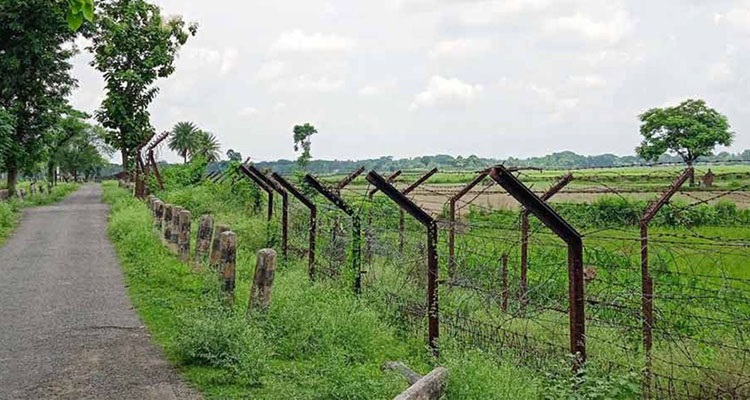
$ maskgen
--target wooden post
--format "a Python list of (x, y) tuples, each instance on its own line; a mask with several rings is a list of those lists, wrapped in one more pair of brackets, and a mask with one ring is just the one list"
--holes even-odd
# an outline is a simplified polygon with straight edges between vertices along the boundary
[(171, 227), (171, 231), (169, 241), (169, 243), (173, 244), (177, 244), (179, 232), (179, 218), (180, 212), (184, 209), (179, 206), (173, 206), (172, 213)]
[(448, 374), (448, 370), (443, 367), (437, 367), (427, 375), (423, 377), (412, 385), (405, 391), (394, 398), (394, 400), (438, 400), (442, 397), (443, 391), (447, 382)]
[(229, 227), (222, 224), (217, 224), (215, 230), (213, 240), (211, 248), (211, 252), (209, 260), (209, 266), (214, 270), (218, 269), (221, 257), (221, 236), (224, 232), (229, 231)]
[(213, 230), (213, 218), (209, 215), (203, 215), (200, 220), (197, 235), (195, 254), (195, 262), (197, 270), (201, 270), (206, 259), (211, 246), (211, 237)]
[(181, 261), (186, 262), (190, 259), (190, 241), (191, 219), (192, 216), (190, 211), (186, 210), (182, 210), (179, 215), (178, 247), (178, 254)]
[(266, 309), (270, 306), (272, 286), (274, 280), (276, 265), (276, 252), (272, 249), (263, 249), (258, 252), (254, 279), (251, 288), (250, 297), (248, 305), (248, 313), (253, 309)]
[(163, 232), (163, 237), (164, 241), (168, 243), (171, 237), (172, 215), (174, 206), (170, 204), (166, 204), (164, 207), (163, 216), (163, 220), (162, 224), (164, 229)]
[(220, 234), (220, 254), (219, 273), (221, 277), (222, 284), (221, 286), (225, 296), (225, 302), (227, 306), (232, 307), (234, 300), (235, 277), (236, 257), (236, 236), (234, 232), (230, 231), (227, 231)]

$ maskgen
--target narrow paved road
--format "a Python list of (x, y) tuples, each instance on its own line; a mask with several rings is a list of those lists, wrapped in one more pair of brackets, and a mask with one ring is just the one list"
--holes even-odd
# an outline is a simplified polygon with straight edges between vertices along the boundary
[(18, 229), (0, 251), (0, 399), (198, 399), (198, 395), (181, 382), (176, 372), (165, 360), (159, 349), (154, 346), (132, 307), (126, 293), (122, 273), (107, 235), (107, 206), (101, 202), (101, 186), (86, 185), (61, 203), (27, 210)]

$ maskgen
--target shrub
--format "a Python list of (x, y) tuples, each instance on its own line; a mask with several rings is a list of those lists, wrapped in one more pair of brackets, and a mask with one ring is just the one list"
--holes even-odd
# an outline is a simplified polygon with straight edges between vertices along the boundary
[(266, 366), (268, 355), (266, 350), (270, 347), (264, 342), (262, 332), (252, 325), (243, 316), (215, 307), (201, 309), (196, 313), (190, 313), (180, 317), (180, 333), (174, 347), (174, 351), (181, 363), (185, 365), (208, 366), (219, 368), (229, 373), (229, 380), (239, 384), (252, 386), (260, 384), (260, 379), (266, 371)]

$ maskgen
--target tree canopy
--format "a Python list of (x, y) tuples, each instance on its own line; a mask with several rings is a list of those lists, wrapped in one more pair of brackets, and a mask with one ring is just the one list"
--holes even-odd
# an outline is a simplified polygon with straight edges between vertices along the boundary
[(731, 145), (734, 133), (729, 130), (730, 126), (726, 117), (715, 110), (707, 106), (705, 101), (689, 99), (675, 107), (655, 108), (649, 110), (639, 116), (642, 123), (640, 129), (643, 140), (636, 149), (636, 153), (646, 160), (655, 160), (665, 153), (672, 153), (677, 155), (690, 167), (699, 157), (711, 155), (717, 145)]
[(33, 167), (44, 150), (44, 139), (67, 105), (66, 98), (77, 84), (70, 74), (71, 67), (70, 59), (75, 53), (73, 46), (62, 46), (74, 40), (75, 34), (68, 26), (65, 18), (69, 4), (67, 0), (3, 0), (0, 4), (0, 64), (0, 106), (13, 120), (9, 141), (6, 132), (3, 168), (8, 172), (7, 187), (14, 193), (18, 171)]
[(99, 11), (96, 26), (89, 35), (93, 43), (89, 48), (94, 55), (93, 66), (105, 75), (105, 98), (95, 117), (107, 129), (106, 142), (121, 152), (124, 169), (129, 170), (132, 165), (134, 151), (153, 131), (148, 108), (158, 92), (158, 88), (154, 84), (158, 78), (166, 78), (174, 72), (174, 60), (179, 50), (189, 37), (197, 33), (197, 24), (187, 24), (179, 17), (163, 18), (160, 8), (143, 0), (108, 0), (98, 2)]
[(197, 141), (197, 135), (199, 131), (196, 125), (191, 122), (185, 121), (177, 123), (172, 129), (170, 139), (168, 145), (169, 149), (175, 152), (182, 157), (185, 164), (188, 162), (188, 157), (195, 149)]
[(302, 151), (297, 160), (298, 165), (302, 168), (305, 168), (311, 159), (311, 136), (317, 132), (316, 128), (312, 125), (306, 122), (304, 125), (295, 125), (293, 129), (294, 151)]

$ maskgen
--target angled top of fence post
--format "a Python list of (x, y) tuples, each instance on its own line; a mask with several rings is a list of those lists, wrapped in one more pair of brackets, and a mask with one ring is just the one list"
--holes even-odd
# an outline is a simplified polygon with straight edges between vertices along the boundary
[(287, 194), (285, 189), (274, 180), (270, 179), (253, 165), (246, 165), (247, 170), (261, 180), (270, 188), (278, 192), (281, 196), (285, 197)]
[(406, 196), (406, 194), (400, 191), (389, 183), (375, 171), (370, 171), (366, 177), (367, 181), (375, 186), (397, 204), (421, 223), (426, 226), (434, 223), (434, 219), (426, 212)]
[(271, 175), (272, 179), (301, 202), (309, 209), (316, 209), (316, 205), (289, 182), (276, 172), (273, 172)]
[[(402, 170), (398, 170), (388, 176), (387, 181), (390, 184), (394, 183), (395, 180), (402, 174)], [(368, 193), (368, 197), (371, 199), (379, 190), (377, 187), (373, 189)]]
[(322, 184), (321, 182), (309, 173), (305, 175), (305, 182), (316, 190), (337, 207), (343, 211), (350, 216), (355, 216), (355, 211), (347, 202), (343, 200), (338, 193)]
[[(540, 196), (539, 196), (541, 200), (546, 202), (551, 199), (554, 195), (558, 193), (573, 180), (573, 173), (568, 173), (562, 177), (554, 184), (549, 188)], [(521, 213), (526, 216), (531, 212), (525, 208)]]
[(457, 202), (460, 199), (489, 175), (489, 171), (482, 171), (468, 184), (453, 196), (451, 197), (450, 201), (453, 203)]
[(413, 183), (403, 190), (401, 192), (402, 194), (407, 195), (410, 193), (436, 173), (438, 172), (438, 168), (436, 167), (429, 171)]
[(694, 173), (694, 169), (692, 167), (688, 167), (673, 181), (665, 193), (656, 201), (650, 204), (644, 212), (644, 214), (640, 222), (641, 225), (647, 225), (655, 216), (658, 212)]
[(272, 194), (275, 189), (267, 184), (264, 179), (262, 179), (248, 169), (248, 166), (240, 165), (238, 168), (240, 172), (242, 172), (245, 176), (251, 180), (269, 194)]
[(361, 166), (356, 170), (351, 173), (344, 178), (336, 185), (336, 190), (340, 190), (344, 188), (360, 175), (365, 171), (365, 167)]
[(517, 179), (508, 169), (501, 165), (488, 169), (490, 177), (502, 187), (513, 197), (534, 215), (543, 223), (568, 244), (580, 244), (582, 241), (580, 233), (555, 211), (544, 201), (533, 193), (530, 189)]

